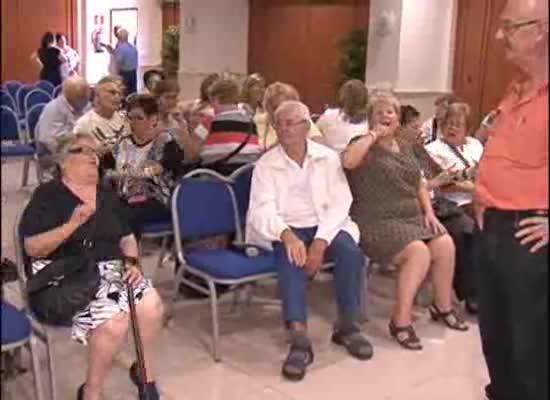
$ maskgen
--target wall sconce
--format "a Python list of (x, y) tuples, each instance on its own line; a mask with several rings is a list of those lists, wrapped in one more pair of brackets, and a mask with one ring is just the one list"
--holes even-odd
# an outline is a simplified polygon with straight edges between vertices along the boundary
[(375, 31), (377, 35), (381, 37), (385, 37), (389, 35), (394, 32), (396, 23), (396, 14), (392, 11), (382, 11), (378, 17), (376, 23), (376, 29)]

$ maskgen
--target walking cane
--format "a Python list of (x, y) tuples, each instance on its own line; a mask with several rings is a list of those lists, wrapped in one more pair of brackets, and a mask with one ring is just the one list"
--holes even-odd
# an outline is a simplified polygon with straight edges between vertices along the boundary
[(140, 334), (138, 321), (136, 311), (135, 301), (133, 287), (127, 283), (127, 291), (130, 314), (130, 318), (134, 342), (137, 361), (138, 385), (139, 400), (148, 400), (148, 395), (145, 388), (146, 382), (146, 372), (143, 353), (143, 348)]

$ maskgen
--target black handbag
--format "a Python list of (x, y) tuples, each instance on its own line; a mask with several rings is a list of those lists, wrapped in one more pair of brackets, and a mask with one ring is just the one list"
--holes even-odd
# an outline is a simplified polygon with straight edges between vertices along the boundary
[(441, 220), (461, 215), (464, 211), (460, 208), (456, 202), (440, 196), (436, 196), (432, 201), (432, 207), (437, 218)]
[(92, 240), (98, 214), (96, 209), (87, 237), (82, 243), (82, 254), (78, 255), (65, 257), (54, 260), (30, 278), (27, 284), (27, 290), (30, 308), (38, 319), (48, 324), (66, 326), (70, 326), (74, 315), (86, 308), (95, 297), (100, 285), (100, 274), (91, 251), (93, 244)]

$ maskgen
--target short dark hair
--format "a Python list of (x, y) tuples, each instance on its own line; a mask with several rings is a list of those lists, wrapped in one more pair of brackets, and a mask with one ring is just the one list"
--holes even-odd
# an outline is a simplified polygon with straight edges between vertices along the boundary
[(200, 101), (204, 102), (208, 102), (209, 100), (209, 89), (212, 85), (215, 82), (220, 79), (220, 75), (217, 73), (211, 73), (202, 80), (200, 87)]
[(41, 47), (42, 49), (46, 49), (49, 45), (53, 44), (55, 40), (54, 34), (50, 31), (48, 31), (44, 33), (41, 39)]
[(230, 78), (223, 78), (214, 82), (210, 87), (208, 91), (209, 98), (217, 100), (220, 104), (238, 104), (240, 97), (240, 90), (239, 86), (235, 80)]
[(400, 126), (404, 126), (408, 124), (420, 116), (420, 112), (414, 107), (411, 105), (402, 105), (400, 108)]
[(62, 39), (61, 38), (65, 37), (66, 39), (66, 35), (60, 32), (57, 32), (55, 35), (55, 41), (58, 42)]
[(148, 94), (137, 94), (129, 97), (126, 106), (126, 110), (128, 113), (132, 110), (136, 108), (141, 108), (146, 116), (149, 117), (160, 113), (159, 109), (159, 105), (156, 99), (152, 95)]
[(154, 91), (154, 95), (158, 97), (166, 93), (170, 93), (177, 92), (179, 93), (180, 89), (178, 81), (174, 79), (165, 79), (167, 80), (162, 80), (155, 86)]

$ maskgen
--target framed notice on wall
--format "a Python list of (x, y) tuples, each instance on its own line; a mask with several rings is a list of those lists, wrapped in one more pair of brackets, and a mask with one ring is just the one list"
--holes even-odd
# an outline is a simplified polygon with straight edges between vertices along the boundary
[(114, 34), (115, 27), (125, 28), (129, 33), (128, 41), (135, 45), (137, 44), (138, 24), (138, 8), (114, 8), (110, 10), (110, 29), (111, 43), (116, 44), (117, 40)]

